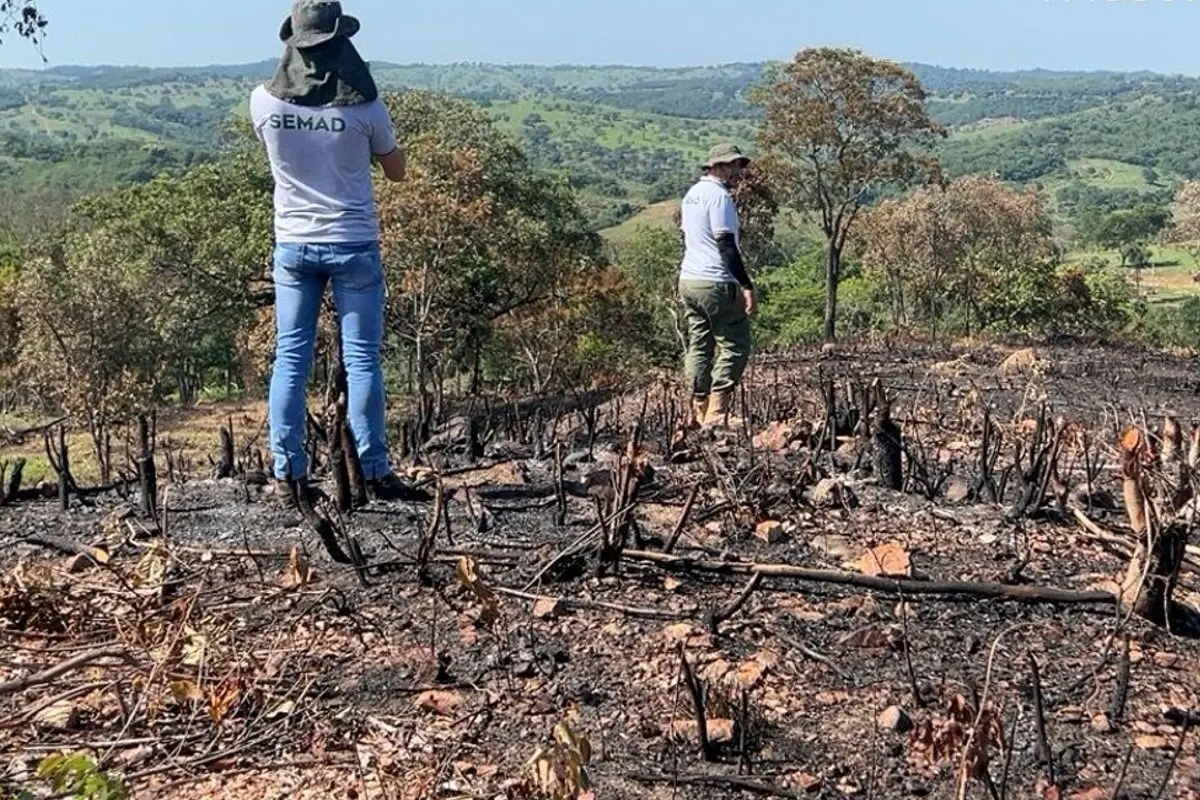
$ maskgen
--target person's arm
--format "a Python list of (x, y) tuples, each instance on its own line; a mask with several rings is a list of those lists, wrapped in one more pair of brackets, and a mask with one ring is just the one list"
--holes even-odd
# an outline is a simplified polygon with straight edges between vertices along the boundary
[(382, 155), (376, 156), (378, 162), (382, 168), (385, 175), (390, 181), (397, 182), (404, 179), (406, 172), (406, 157), (403, 148), (397, 146), (389, 153)]
[(754, 287), (745, 267), (736, 238), (736, 233), (723, 232), (716, 235), (717, 245), (724, 265), (727, 270), (744, 290), (752, 291)]
[(375, 104), (370, 133), (370, 144), (372, 153), (382, 168), (387, 179), (393, 182), (403, 180), (406, 172), (406, 159), (404, 151), (396, 139), (391, 119), (385, 104), (377, 100)]
[(710, 209), (710, 224), (725, 268), (744, 290), (753, 292), (754, 286), (745, 268), (738, 244), (738, 233), (739, 225), (736, 208), (732, 198), (726, 195)]

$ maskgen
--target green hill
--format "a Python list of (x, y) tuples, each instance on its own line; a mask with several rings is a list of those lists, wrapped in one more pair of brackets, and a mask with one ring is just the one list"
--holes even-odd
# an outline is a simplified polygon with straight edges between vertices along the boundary
[[(707, 147), (721, 138), (752, 145), (756, 110), (747, 104), (748, 93), (770, 67), (766, 64), (734, 64), (676, 69), (476, 64), (405, 65), (377, 62), (372, 68), (384, 89), (422, 88), (465, 96), (489, 108), (502, 130), (522, 139), (537, 166), (563, 170), (578, 189), (597, 229), (612, 226), (681, 191), (695, 174), (695, 164)], [(1118, 207), (1137, 198), (1163, 199), (1179, 179), (1200, 177), (1200, 109), (1196, 101), (1199, 79), (1144, 73), (1023, 71), (1004, 73), (909, 64), (930, 93), (930, 111), (952, 130), (940, 153), (950, 175), (990, 171), (1015, 182), (1039, 181), (1060, 214), (1085, 204)], [(219, 144), (223, 122), (242, 109), (250, 89), (274, 70), (273, 60), (250, 64), (163, 69), (135, 67), (58, 67), (42, 71), (0, 70), (0, 184), (12, 198), (41, 193), (64, 198), (119, 183), (142, 180), (160, 170), (182, 167), (208, 157)]]

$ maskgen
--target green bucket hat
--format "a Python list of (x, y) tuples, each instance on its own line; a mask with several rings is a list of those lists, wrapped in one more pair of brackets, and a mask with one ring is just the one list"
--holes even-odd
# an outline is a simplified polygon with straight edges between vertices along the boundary
[(280, 38), (286, 44), (301, 49), (315, 47), (335, 39), (352, 37), (360, 30), (360, 23), (357, 18), (343, 13), (341, 3), (336, 0), (295, 0), (290, 14), (281, 25)]
[(750, 161), (750, 158), (744, 154), (735, 144), (729, 143), (722, 143), (711, 148), (708, 159), (702, 166), (709, 168), (721, 164), (740, 162), (747, 165)]

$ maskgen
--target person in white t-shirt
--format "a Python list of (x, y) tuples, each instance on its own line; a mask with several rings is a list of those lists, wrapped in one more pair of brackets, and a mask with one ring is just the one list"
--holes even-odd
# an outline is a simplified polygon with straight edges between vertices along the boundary
[(713, 146), (702, 177), (686, 194), (681, 203), (679, 222), (685, 248), (679, 275), (679, 295), (684, 307), (688, 337), (684, 366), (692, 397), (694, 423), (699, 426), (727, 424), (732, 394), (744, 372), (751, 350), (750, 318), (756, 307), (755, 289), (741, 257), (738, 213), (730, 190), (741, 177), (750, 160), (733, 144)]
[(334, 0), (296, 0), (279, 33), (285, 48), (274, 78), (252, 92), (249, 109), (255, 131), (265, 145), (274, 179), (275, 241), (273, 278), (276, 304), (277, 343), (269, 394), (269, 426), (275, 478), (294, 492), (308, 492), (309, 465), (306, 453), (306, 387), (313, 357), (318, 318), (326, 286), (330, 285), (340, 320), (342, 349), (347, 376), (347, 414), (369, 491), (376, 500), (428, 499), (428, 494), (410, 488), (394, 474), (390, 464), (386, 434), (384, 384), (380, 361), (385, 299), (378, 221), (372, 182), (372, 162), (377, 161), (387, 178), (396, 182), (405, 176), (405, 156), (367, 66), (350, 41), (361, 25)]

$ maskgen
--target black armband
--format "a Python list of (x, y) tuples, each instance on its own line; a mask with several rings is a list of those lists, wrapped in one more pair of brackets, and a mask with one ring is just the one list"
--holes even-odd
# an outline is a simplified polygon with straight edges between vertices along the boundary
[(743, 289), (750, 290), (754, 288), (751, 280), (746, 271), (736, 239), (735, 235), (731, 233), (720, 233), (716, 239), (723, 265)]

